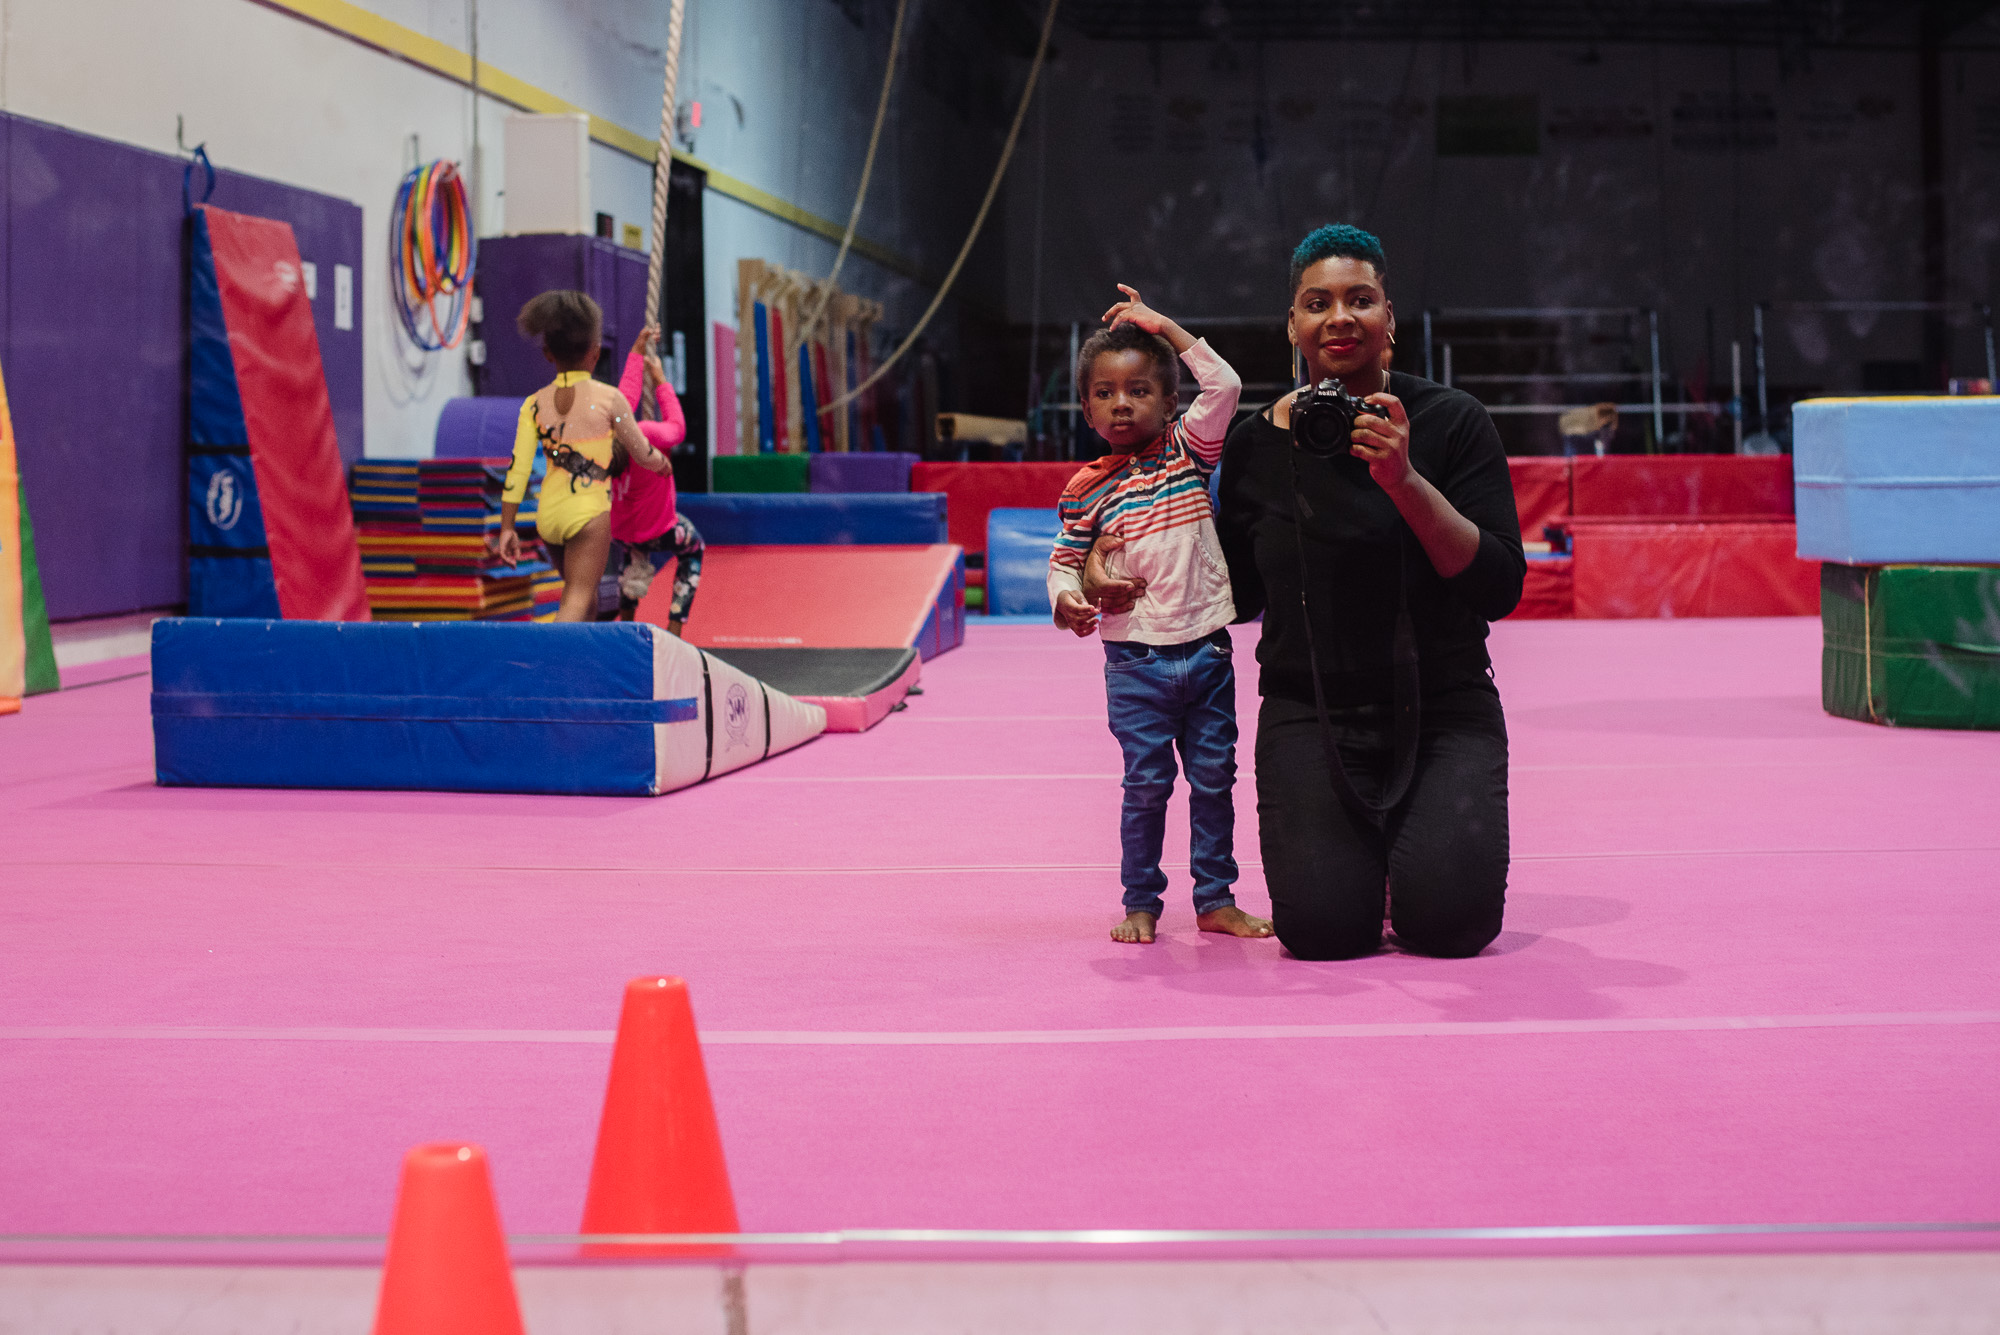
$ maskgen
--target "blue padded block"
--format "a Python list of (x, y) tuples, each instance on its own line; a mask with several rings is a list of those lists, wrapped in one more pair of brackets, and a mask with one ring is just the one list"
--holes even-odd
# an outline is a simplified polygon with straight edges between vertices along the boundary
[(523, 400), (522, 396), (471, 396), (449, 399), (442, 409), (434, 437), (433, 455), (437, 458), (503, 458), (511, 456)]
[(995, 615), (1052, 615), (1052, 609), (1046, 589), (1051, 550), (1059, 531), (1059, 517), (1054, 507), (1044, 508), (996, 508), (989, 512), (986, 557), (986, 594), (988, 611)]
[(2000, 397), (1829, 399), (1799, 402), (1793, 409), (1794, 472), (1799, 556), (1856, 565), (1919, 563), (1946, 564), (2000, 564)]
[(947, 498), (944, 493), (798, 493), (778, 494), (738, 493), (680, 494), (676, 503), (710, 545), (938, 544), (947, 542)]
[(909, 491), (912, 468), (919, 456), (913, 453), (889, 452), (839, 453), (820, 453), (812, 457), (809, 464), (809, 491), (816, 493), (901, 493)]
[(155, 622), (152, 643), (153, 713), (157, 779), (165, 785), (404, 789), (648, 795), (656, 775), (655, 725), (690, 717), (694, 701), (654, 700), (654, 643), (649, 628), (635, 624), (356, 623), (178, 618)]

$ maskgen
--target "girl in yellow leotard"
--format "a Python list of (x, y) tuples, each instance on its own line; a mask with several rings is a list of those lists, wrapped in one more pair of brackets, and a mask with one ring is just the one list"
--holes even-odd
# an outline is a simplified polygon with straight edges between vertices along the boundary
[(524, 400), (503, 495), (502, 526), (494, 548), (505, 561), (518, 562), (521, 545), (514, 523), (539, 447), (547, 456), (548, 468), (538, 493), (537, 529), (565, 583), (557, 621), (591, 620), (610, 547), (610, 479), (630, 464), (665, 473), (671, 461), (648, 443), (634, 421), (632, 408), (618, 389), (590, 378), (601, 349), (602, 311), (588, 295), (573, 291), (550, 291), (533, 298), (522, 309), (516, 322), (523, 334), (541, 341), (545, 355), (559, 370), (555, 381)]

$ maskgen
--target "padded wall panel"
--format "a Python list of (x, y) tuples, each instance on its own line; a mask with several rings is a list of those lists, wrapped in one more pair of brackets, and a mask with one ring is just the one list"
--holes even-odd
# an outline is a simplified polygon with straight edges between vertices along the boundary
[(352, 517), (298, 253), (288, 224), (201, 206), (193, 221), (190, 290), (190, 553), (190, 609), (206, 615), (252, 615), (261, 610), (233, 596), (244, 582), (233, 576), (212, 587), (205, 578), (214, 563), (233, 559), (267, 561), (280, 610), (290, 619), (368, 620), (369, 611)]
[(1082, 465), (1063, 462), (982, 463), (920, 462), (912, 469), (911, 490), (918, 492), (943, 492), (950, 498), (950, 541), (966, 549), (969, 556), (984, 557), (988, 513), (995, 508), (1055, 509), (1064, 488)]
[(157, 781), (169, 785), (491, 791), (648, 796), (747, 765), (815, 736), (824, 724), (823, 710), (791, 700), (655, 627), (612, 623), (546, 626), (497, 623), (345, 623), (171, 618), (154, 624), (153, 712)]
[[(15, 116), (0, 115), (0, 145), (4, 145), (6, 256), (0, 283), (10, 297), (0, 308), (23, 476), (36, 507), (42, 571), (51, 616), (59, 620), (171, 605), (186, 598), (184, 415), (186, 374), (185, 235), (181, 160)], [(363, 245), (361, 209), (345, 200), (220, 170), (213, 204), (291, 223), (303, 258), (318, 266), (317, 294), (312, 304), (341, 455), (351, 461), (363, 454), (362, 335), (367, 296), (360, 278)], [(333, 290), (337, 263), (354, 271), (352, 328), (335, 329)], [(78, 486), (76, 479), (102, 475), (107, 422), (115, 422), (117, 486)], [(80, 377), (110, 376), (111, 394), (77, 391)]]
[(999, 615), (1052, 615), (1047, 586), (1051, 552), (1061, 526), (1055, 508), (1041, 509), (996, 508), (988, 512), (986, 548), (986, 596), (988, 613)]
[(1620, 618), (1809, 615), (1818, 612), (1819, 573), (1815, 563), (1796, 558), (1794, 528), (1790, 522), (1572, 522), (1574, 611), (1577, 618)]
[(1801, 555), (1853, 564), (1926, 563), (2000, 564), (2000, 397), (1825, 399), (1795, 404), (1793, 426)]
[(934, 494), (880, 493), (759, 494), (719, 492), (679, 497), (678, 506), (711, 545), (939, 544), (946, 540), (945, 498)]
[(1792, 513), (1792, 460), (1784, 456), (1685, 455), (1613, 456), (1575, 458), (1572, 463), (1571, 511), (1576, 515), (1688, 518), (1728, 515), (1787, 515)]
[(1508, 462), (1523, 539), (1533, 541), (1542, 540), (1545, 527), (1571, 514), (1571, 460), (1567, 458), (1541, 457), (1509, 457)]
[(1507, 619), (1566, 619), (1575, 615), (1574, 577), (1573, 557), (1566, 556), (1532, 556), (1527, 560), (1523, 591), (1519, 604)]

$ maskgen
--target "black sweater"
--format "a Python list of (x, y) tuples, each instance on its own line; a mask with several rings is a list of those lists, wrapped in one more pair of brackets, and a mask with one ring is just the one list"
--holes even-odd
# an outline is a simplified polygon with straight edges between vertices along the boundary
[(1265, 614), (1258, 654), (1262, 693), (1312, 703), (1311, 675), (1301, 605), (1291, 459), (1296, 453), (1298, 483), (1310, 516), (1303, 521), (1312, 626), (1329, 705), (1382, 703), (1392, 699), (1392, 645), (1397, 606), (1399, 549), (1417, 643), (1424, 695), (1488, 680), (1487, 623), (1511, 613), (1521, 596), (1526, 566), (1505, 452), (1491, 419), (1477, 399), (1418, 377), (1392, 371), (1389, 391), (1402, 401), (1410, 419), (1412, 466), (1482, 533), (1473, 563), (1450, 580), (1440, 576), (1362, 460), (1346, 454), (1326, 461), (1295, 450), (1290, 436), (1261, 413), (1240, 423), (1229, 436), (1222, 461), (1218, 529), (1232, 581), (1238, 621)]

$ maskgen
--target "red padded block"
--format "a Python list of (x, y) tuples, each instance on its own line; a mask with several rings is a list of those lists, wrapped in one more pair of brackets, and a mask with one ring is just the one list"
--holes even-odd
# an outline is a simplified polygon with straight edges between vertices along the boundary
[(1544, 527), (1571, 514), (1571, 459), (1555, 457), (1509, 457), (1508, 462), (1523, 539), (1529, 541), (1542, 541)]
[(1742, 457), (1730, 455), (1664, 455), (1656, 456), (1589, 456), (1573, 459), (1571, 511), (1578, 516), (1597, 515), (1686, 518), (1728, 515), (1791, 515), (1794, 510), (1792, 471), (1790, 456)]
[(1527, 562), (1522, 598), (1516, 609), (1507, 619), (1566, 619), (1574, 616), (1573, 562), (1571, 557), (1530, 558)]
[[(963, 548), (969, 556), (985, 552), (988, 513), (995, 508), (1055, 508), (1066, 485), (1082, 465), (1072, 462), (917, 462), (913, 467), (910, 486), (912, 492), (944, 492), (948, 498), (948, 541)], [(968, 583), (984, 585), (983, 570), (968, 570)]]
[(1796, 557), (1796, 525), (1788, 520), (1660, 523), (1607, 520), (1592, 521), (1572, 519), (1575, 616), (1581, 618), (1617, 618), (1817, 615), (1819, 604), (1819, 563)]

